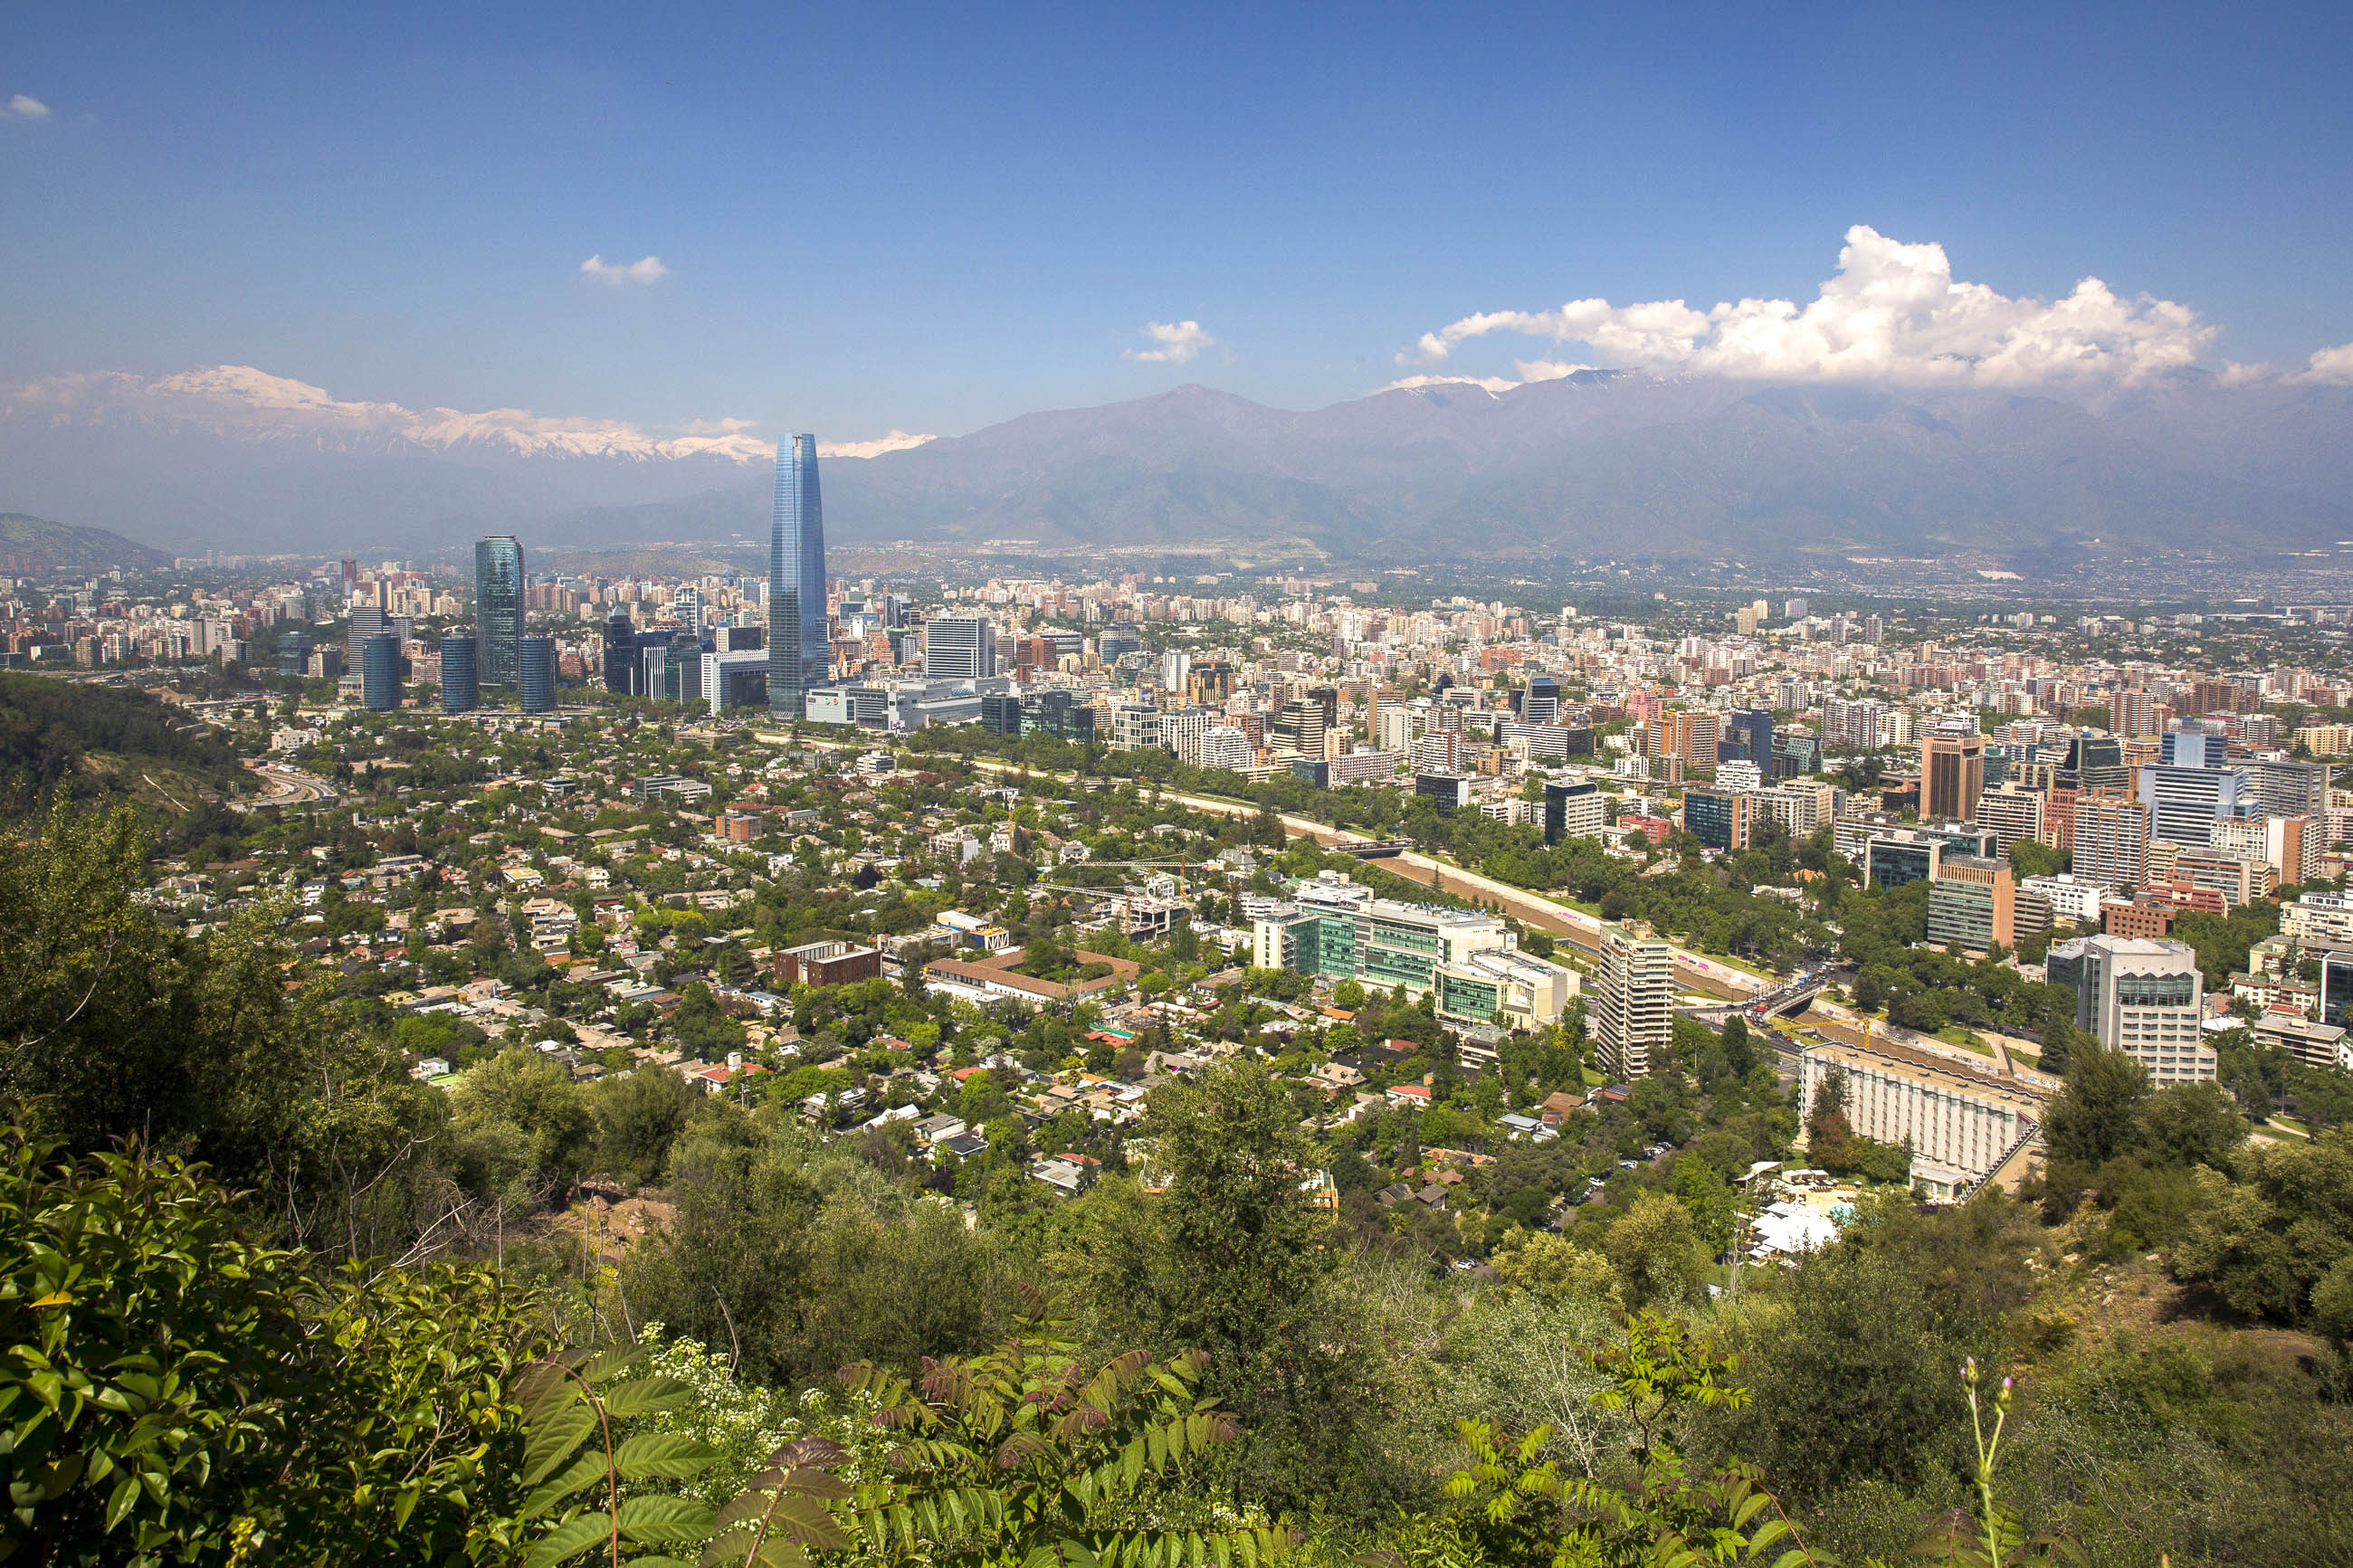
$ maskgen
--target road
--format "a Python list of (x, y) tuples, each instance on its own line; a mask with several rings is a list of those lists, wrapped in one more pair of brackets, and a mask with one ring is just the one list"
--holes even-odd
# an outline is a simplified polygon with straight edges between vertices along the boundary
[(232, 803), (237, 809), (249, 810), (263, 806), (281, 806), (317, 804), (333, 800), (336, 792), (326, 781), (286, 765), (267, 761), (248, 760), (245, 764), (265, 785), (261, 795), (251, 799)]
[[(1602, 921), (1597, 917), (1522, 889), (1412, 850), (1370, 862), (1437, 890), (1495, 903), (1523, 923), (1561, 938), (1589, 956), (1598, 951)], [(1732, 999), (1769, 989), (1774, 983), (1677, 946), (1672, 950), (1678, 981), (1689, 988)], [(1311, 838), (1326, 847), (1377, 842), (1369, 836), (1289, 814), (1277, 814), (1287, 835)], [(1261, 809), (1256, 805), (1163, 790), (1163, 798), (1205, 813), (1230, 817), (1258, 817)], [(985, 771), (1076, 781), (1076, 775), (1047, 772), (976, 757), (969, 760)]]

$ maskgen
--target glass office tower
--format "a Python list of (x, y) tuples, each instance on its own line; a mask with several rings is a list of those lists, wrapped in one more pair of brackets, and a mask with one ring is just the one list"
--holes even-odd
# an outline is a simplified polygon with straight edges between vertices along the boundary
[(368, 711), (388, 711), (399, 709), (402, 697), (401, 639), (388, 633), (368, 637), (363, 647), (363, 701)]
[(512, 536), (496, 536), (478, 541), (476, 555), (476, 631), (480, 684), (511, 689), (517, 684), (519, 655), (524, 620), (525, 586), (524, 556), (520, 542)]
[(637, 654), (637, 634), (629, 614), (625, 608), (614, 612), (606, 623), (604, 637), (604, 668), (607, 689), (612, 692), (630, 695), (638, 690), (640, 672)]
[(771, 714), (794, 720), (802, 716), (806, 690), (823, 683), (828, 673), (829, 633), (827, 611), (824, 547), (817, 447), (814, 435), (802, 434), (778, 443), (768, 588), (768, 699)]
[(446, 714), (473, 711), (480, 707), (479, 678), (476, 638), (464, 635), (447, 635), (440, 642), (441, 708)]
[(523, 713), (543, 713), (556, 710), (557, 653), (554, 639), (549, 637), (527, 637), (518, 639), (518, 685), (519, 705)]

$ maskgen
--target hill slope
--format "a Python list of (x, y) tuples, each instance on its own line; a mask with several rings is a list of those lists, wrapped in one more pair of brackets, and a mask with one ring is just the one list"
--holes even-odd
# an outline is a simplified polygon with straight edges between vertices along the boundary
[(55, 573), (98, 572), (113, 569), (147, 570), (170, 566), (172, 557), (108, 530), (65, 524), (21, 513), (0, 513), (0, 574), (43, 575)]

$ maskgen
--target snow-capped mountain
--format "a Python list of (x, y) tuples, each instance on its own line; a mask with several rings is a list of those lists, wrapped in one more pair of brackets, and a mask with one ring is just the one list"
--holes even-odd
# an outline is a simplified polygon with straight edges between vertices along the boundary
[(396, 403), (343, 402), (322, 388), (247, 366), (219, 365), (152, 379), (117, 371), (58, 376), (20, 386), (6, 402), (9, 418), (51, 426), (144, 424), (263, 442), (299, 443), (357, 452), (391, 450), (405, 445), (454, 454), (470, 449), (526, 456), (565, 456), (656, 461), (711, 456), (749, 465), (773, 459), (774, 445), (732, 428), (720, 434), (656, 437), (623, 421), (542, 416), (512, 407), (470, 414), (444, 406), (415, 411)]

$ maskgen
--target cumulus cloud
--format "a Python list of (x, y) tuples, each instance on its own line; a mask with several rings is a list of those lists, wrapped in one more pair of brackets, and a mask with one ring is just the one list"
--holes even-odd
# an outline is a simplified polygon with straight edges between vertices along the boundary
[[(2144, 295), (2126, 300), (2093, 277), (2056, 301), (2003, 295), (1985, 285), (1957, 280), (1941, 244), (1898, 242), (1860, 224), (1848, 230), (1836, 271), (1810, 303), (1750, 298), (1701, 310), (1680, 300), (1613, 305), (1604, 299), (1577, 300), (1547, 311), (1502, 310), (1471, 314), (1430, 333), (1396, 357), (1401, 365), (1438, 366), (1463, 342), (1500, 332), (1584, 344), (1602, 364), (1764, 379), (1854, 379), (2003, 385), (2090, 378), (2131, 382), (2196, 363), (2217, 332), (2188, 307)], [(1556, 378), (1578, 367), (1548, 358), (1521, 363), (1524, 380)]]
[(1495, 395), (1512, 389), (1522, 384), (1509, 378), (1428, 374), (1418, 374), (1395, 380), (1381, 387), (1379, 391), (1413, 390), (1441, 386), (1472, 386)]
[(887, 453), (910, 449), (936, 439), (934, 434), (911, 434), (893, 428), (885, 437), (863, 442), (819, 443), (819, 456), (826, 458), (870, 458)]
[(631, 263), (607, 263), (598, 253), (580, 263), (579, 273), (589, 279), (615, 286), (633, 283), (650, 284), (668, 275), (669, 269), (657, 257), (649, 255)]
[(1148, 322), (1141, 332), (1156, 345), (1148, 349), (1123, 351), (1122, 360), (1152, 363), (1184, 363), (1197, 357), (1203, 350), (1215, 344), (1216, 340), (1194, 320), (1178, 322)]
[(5, 110), (6, 117), (22, 121), (41, 121), (50, 117), (52, 111), (46, 103), (26, 94), (17, 93), (9, 98)]
[(2353, 384), (2353, 343), (2318, 350), (2311, 355), (2307, 369), (2300, 374), (2299, 379), (2339, 384)]
[(724, 417), (714, 420), (697, 419), (674, 427), (680, 434), (687, 436), (709, 436), (730, 435), (756, 427), (757, 421), (733, 417)]

